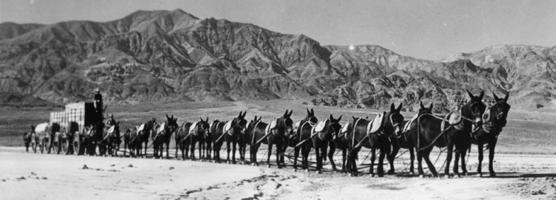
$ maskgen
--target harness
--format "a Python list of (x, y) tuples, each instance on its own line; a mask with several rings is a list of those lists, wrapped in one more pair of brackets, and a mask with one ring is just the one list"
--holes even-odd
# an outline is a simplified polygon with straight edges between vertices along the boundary
[[(312, 135), (311, 133), (310, 137), (306, 138), (298, 143), (294, 146), (296, 148), (302, 145), (306, 142), (311, 139), (321, 131), (315, 131), (315, 126), (308, 120), (307, 119), (300, 127), (300, 129), (305, 126), (305, 124), (309, 124), (310, 127), (311, 125), (311, 129)], [(329, 120), (329, 119), (328, 119), (324, 121), (324, 127)]]
[[(437, 115), (430, 113), (425, 113), (418, 116), (417, 121), (418, 125), (417, 130), (417, 152), (418, 152), (430, 147), (442, 136), (452, 127), (454, 127), (455, 126), (451, 124), (446, 128), (441, 130), (440, 134), (439, 134), (433, 139), (431, 143), (423, 147), (420, 147), (420, 121), (421, 117), (426, 116), (431, 116), (442, 121), (442, 125), (447, 121), (446, 116), (443, 117), (439, 115)], [(461, 116), (461, 119), (466, 120), (474, 124), (475, 124), (475, 122), (467, 117)], [(472, 134), (478, 131), (479, 130), (475, 131), (472, 131), (471, 134)]]
[[(215, 141), (215, 143), (218, 143), (223, 137), (223, 136), (227, 134), (227, 133), (224, 132), (224, 126), (222, 129), (222, 133)], [(217, 125), (221, 123), (222, 123), (224, 122), (220, 122), (220, 120)]]
[(258, 144), (253, 142), (255, 142), (256, 135), (255, 137), (255, 129), (256, 129), (258, 125), (261, 121), (259, 121), (261, 120), (257, 121), (253, 127), (253, 131), (252, 129), (253, 132), (251, 142), (253, 144)]

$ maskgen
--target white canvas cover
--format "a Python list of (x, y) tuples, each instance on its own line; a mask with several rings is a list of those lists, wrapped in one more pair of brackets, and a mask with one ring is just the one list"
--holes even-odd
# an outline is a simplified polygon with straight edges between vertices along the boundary
[(379, 113), (371, 123), (369, 123), (368, 128), (368, 133), (374, 133), (378, 131), (381, 127), (384, 116), (384, 113)]
[(229, 131), (232, 127), (232, 121), (229, 121), (224, 125), (223, 130), (224, 134), (225, 133)]
[(192, 124), (191, 125), (189, 128), (189, 133), (188, 131), (189, 134), (193, 133), (194, 130), (195, 132), (196, 127), (198, 122), (195, 122)]
[(328, 120), (324, 120), (326, 121), (322, 121), (318, 122), (314, 129), (314, 131), (319, 132), (323, 131), (323, 130), (325, 127)]
[(145, 124), (141, 124), (137, 129), (137, 132), (143, 131), (145, 127)]
[(157, 133), (162, 133), (164, 131), (165, 123), (161, 123), (163, 124), (160, 124), (157, 130)]
[(39, 134), (40, 133), (46, 133), (46, 132), (48, 128), (48, 122), (46, 122), (38, 124), (35, 128), (35, 133)]
[(407, 132), (410, 128), (412, 123), (418, 118), (418, 114), (416, 114), (404, 125), (404, 129), (403, 127), (402, 132)]
[(348, 130), (349, 126), (349, 122), (347, 122), (342, 126), (341, 133), (346, 133)]
[(459, 124), (461, 122), (462, 118), (461, 119), (461, 114), (453, 112), (452, 114), (451, 112), (448, 118), (448, 122), (452, 125)]
[(109, 127), (107, 132), (109, 133), (113, 133), (115, 129), (115, 126), (114, 125)]

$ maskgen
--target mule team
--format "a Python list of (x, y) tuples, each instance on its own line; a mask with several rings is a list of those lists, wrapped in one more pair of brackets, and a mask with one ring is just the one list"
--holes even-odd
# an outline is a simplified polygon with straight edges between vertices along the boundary
[[(258, 165), (257, 152), (262, 144), (268, 145), (266, 164), (271, 166), (271, 155), (274, 151), (276, 165), (280, 168), (285, 166), (285, 153), (287, 148), (293, 148), (293, 168), (309, 169), (308, 157), (311, 149), (315, 150), (317, 172), (322, 172), (323, 162), (328, 158), (333, 170), (338, 170), (333, 156), (336, 150), (342, 151), (341, 171), (357, 175), (358, 171), (356, 162), (360, 149), (365, 148), (370, 149), (371, 161), (369, 172), (375, 176), (374, 167), (377, 149), (379, 152), (376, 173), (379, 177), (384, 175), (383, 163), (386, 158), (390, 166), (388, 173), (395, 173), (393, 162), (401, 148), (409, 150), (411, 163), (409, 170), (413, 175), (415, 154), (417, 158), (419, 175), (424, 175), (422, 164), (423, 159), (434, 177), (438, 174), (429, 156), (434, 147), (447, 147), (445, 174), (450, 174), (449, 168), (454, 154), (453, 173), (460, 176), (460, 160), (462, 173), (466, 174), (466, 153), (472, 144), (477, 144), (479, 164), (477, 171), (482, 176), (481, 166), (484, 146), (489, 149), (489, 175), (494, 177), (493, 160), (498, 136), (505, 125), (510, 106), (507, 102), (509, 95), (501, 99), (493, 93), (494, 102), (487, 106), (483, 101), (484, 91), (477, 96), (468, 91), (469, 101), (455, 111), (443, 116), (432, 113), (433, 105), (426, 107), (421, 102), (419, 112), (409, 120), (405, 120), (401, 113), (402, 105), (396, 107), (393, 103), (387, 112), (379, 113), (373, 120), (353, 117), (347, 123), (341, 124), (342, 116), (336, 118), (332, 115), (320, 122), (316, 117), (313, 109), (307, 109), (307, 116), (295, 124), (291, 117), (293, 111), (286, 110), (283, 115), (267, 123), (256, 116), (248, 123), (245, 117), (247, 112), (241, 112), (230, 121), (215, 120), (211, 123), (207, 117), (196, 122), (185, 122), (180, 125), (174, 116), (167, 116), (164, 122), (158, 124), (154, 118), (132, 129), (127, 129), (120, 138), (119, 123), (111, 116), (106, 125), (106, 129), (101, 136), (95, 136), (95, 127), (87, 127), (82, 133), (78, 133), (75, 124), (70, 124), (68, 134), (59, 134), (61, 128), (57, 125), (39, 124), (25, 137), (27, 147), (32, 146), (34, 151), (38, 145), (41, 151), (46, 150), (50, 152), (53, 148), (59, 152), (64, 150), (69, 154), (94, 154), (97, 145), (100, 155), (108, 154), (117, 155), (122, 137), (124, 145), (124, 156), (129, 148), (130, 156), (146, 156), (150, 139), (155, 157), (160, 158), (166, 152), (166, 158), (170, 157), (169, 147), (173, 136), (175, 143), (175, 158), (196, 159), (196, 150), (198, 159), (212, 159), (221, 162), (221, 149), (226, 144), (226, 162), (236, 163), (236, 148), (239, 153), (239, 160), (245, 163), (245, 155), (249, 146), (250, 163)], [(47, 128), (51, 132), (43, 137), (36, 136), (40, 133), (46, 133)], [(301, 161), (298, 166), (299, 156)]]

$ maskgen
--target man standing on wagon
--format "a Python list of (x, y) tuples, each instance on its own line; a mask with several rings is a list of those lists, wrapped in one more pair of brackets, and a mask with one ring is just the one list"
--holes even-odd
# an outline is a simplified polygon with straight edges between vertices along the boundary
[(97, 117), (97, 122), (103, 122), (103, 102), (101, 93), (99, 88), (96, 88), (95, 91), (94, 100), (94, 104)]

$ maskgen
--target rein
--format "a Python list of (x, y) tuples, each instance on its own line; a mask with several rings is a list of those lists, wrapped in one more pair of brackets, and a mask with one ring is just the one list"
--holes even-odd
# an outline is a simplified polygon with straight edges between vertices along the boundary
[[(215, 140), (215, 143), (218, 143), (223, 137), (223, 136), (227, 134), (228, 133), (225, 133), (223, 132), (224, 130), (223, 131), (224, 127), (222, 127), (222, 131), (223, 133)], [(222, 123), (224, 122), (218, 122), (218, 124)]]
[[(311, 139), (319, 133), (320, 132), (314, 131), (316, 132), (312, 133), (310, 137), (306, 138), (294, 146), (296, 148), (297, 148), (302, 145), (306, 142)], [(314, 130), (314, 125), (312, 124), (308, 121), (306, 121), (303, 125), (299, 126), (302, 127), (306, 124), (309, 123), (309, 124)], [(327, 120), (328, 122), (328, 119)]]

